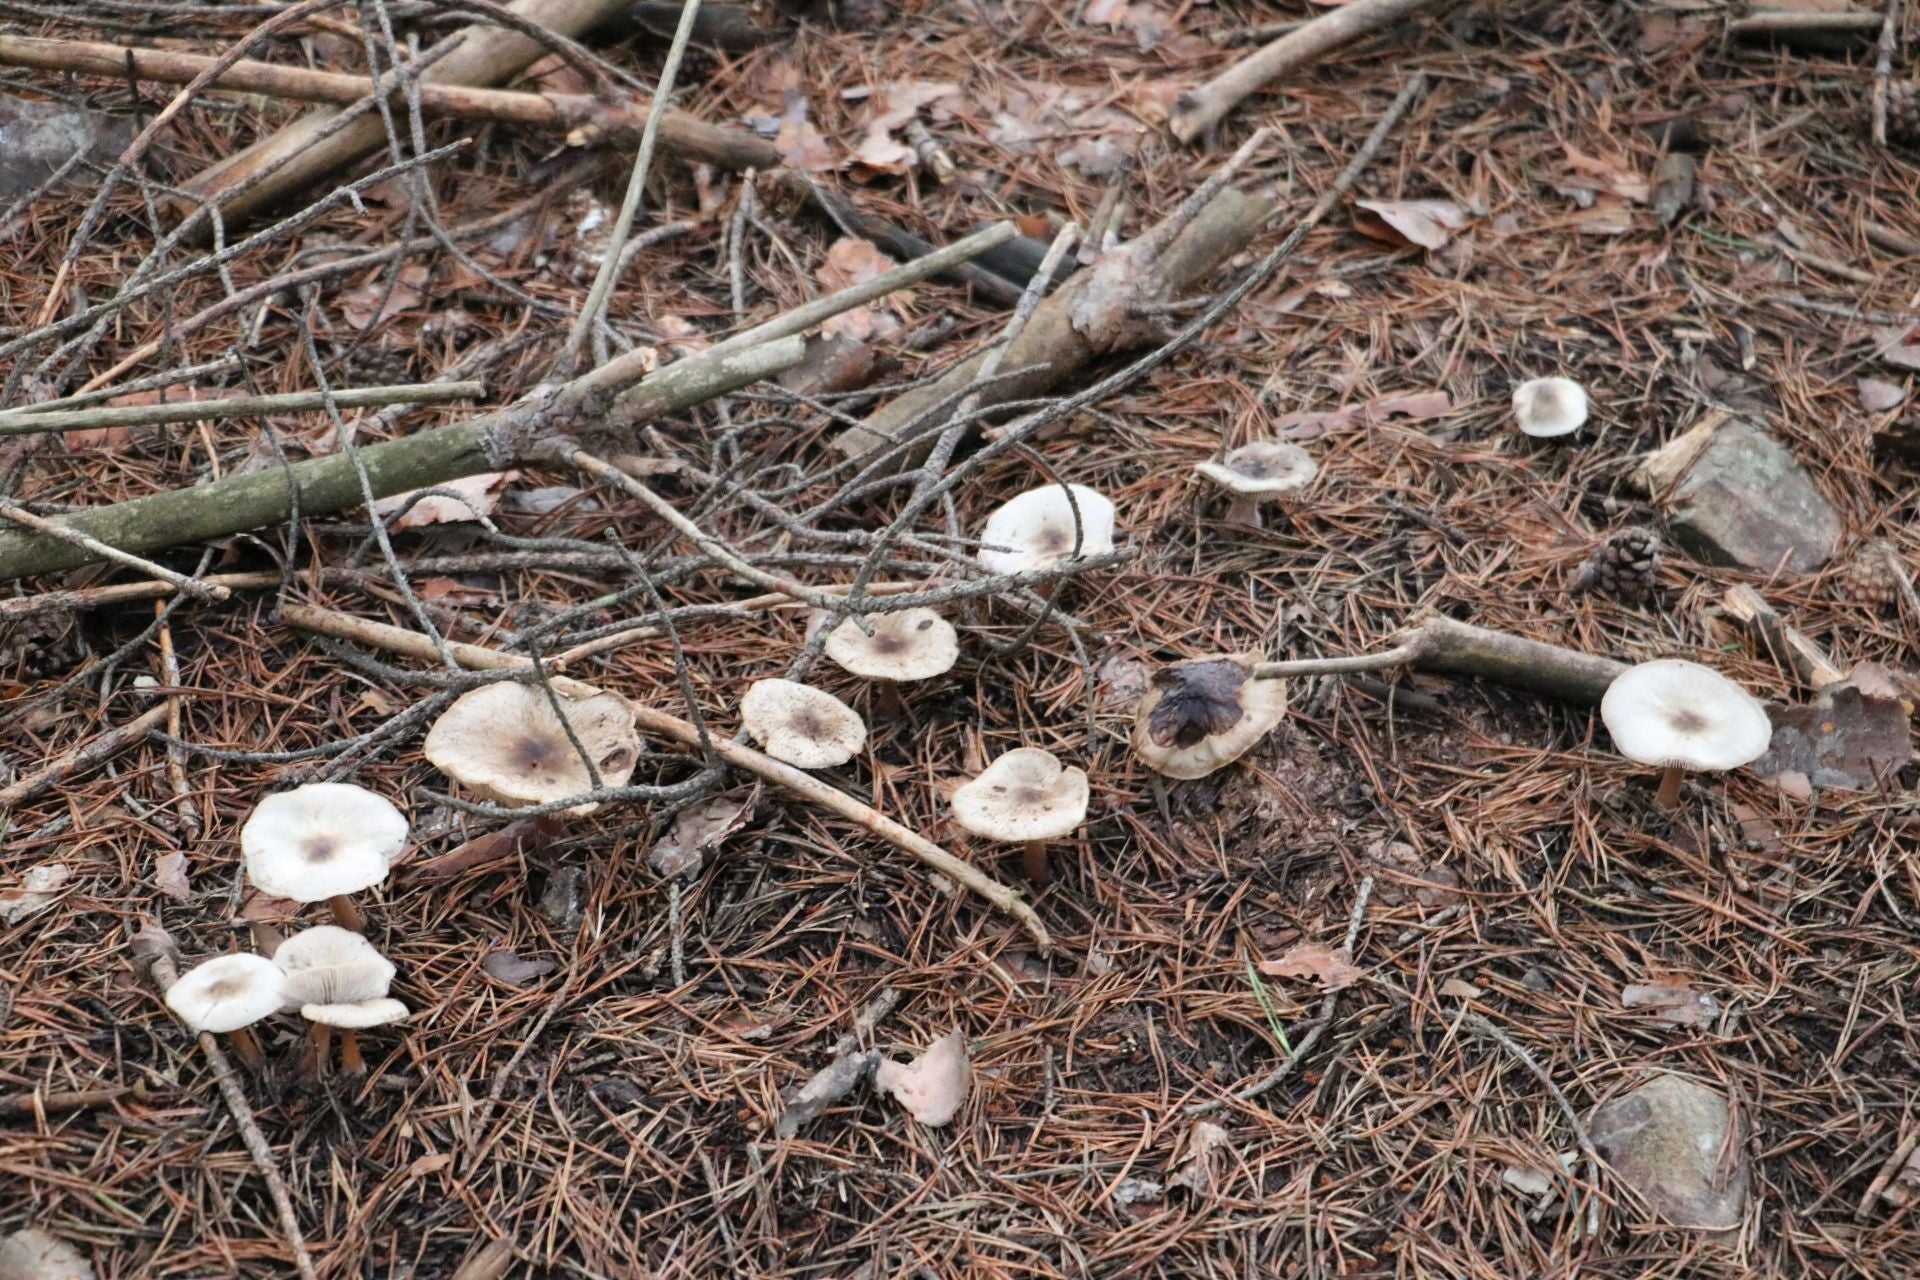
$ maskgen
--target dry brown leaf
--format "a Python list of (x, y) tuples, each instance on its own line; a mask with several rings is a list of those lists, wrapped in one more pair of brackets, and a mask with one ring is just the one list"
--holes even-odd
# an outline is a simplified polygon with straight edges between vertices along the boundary
[(0, 918), (9, 924), (14, 924), (44, 909), (53, 902), (58, 892), (72, 877), (71, 869), (62, 862), (50, 862), (29, 869), (22, 875), (18, 888), (0, 892)]
[(1452, 411), (1450, 394), (1442, 389), (1423, 392), (1393, 394), (1330, 411), (1288, 413), (1275, 422), (1275, 430), (1286, 438), (1296, 440), (1316, 439), (1332, 431), (1373, 424), (1398, 416), (1427, 420), (1444, 417)]
[(1218, 1174), (1219, 1155), (1229, 1142), (1230, 1134), (1223, 1126), (1207, 1121), (1197, 1121), (1189, 1131), (1180, 1154), (1171, 1167), (1167, 1188), (1183, 1188), (1197, 1195), (1207, 1195), (1213, 1192)]
[(186, 869), (187, 861), (184, 855), (179, 853), (167, 853), (157, 856), (155, 863), (155, 883), (160, 892), (175, 899), (184, 900), (190, 896), (190, 887)]
[[(423, 498), (388, 525), (394, 529), (418, 528), (433, 524), (475, 521), (492, 513), (498, 504), (501, 491), (521, 474), (515, 470), (465, 476), (442, 482), (431, 488), (449, 491), (457, 497), (433, 493)], [(401, 510), (416, 491), (409, 491), (377, 501), (377, 509), (383, 514)]]
[(1324, 943), (1304, 943), (1294, 947), (1277, 959), (1262, 962), (1259, 969), (1262, 974), (1271, 976), (1318, 979), (1326, 991), (1339, 990), (1351, 985), (1363, 975), (1363, 971), (1353, 964), (1351, 955), (1344, 947), (1336, 948)]
[(424, 290), (429, 278), (429, 268), (423, 264), (413, 263), (402, 268), (389, 287), (389, 277), (383, 273), (367, 284), (343, 293), (336, 302), (342, 316), (354, 329), (365, 329), (418, 305), (425, 298)]
[(303, 909), (303, 905), (292, 900), (269, 895), (257, 889), (248, 888), (237, 917), (239, 921), (251, 923), (267, 923), (285, 921), (298, 917)]
[(1447, 979), (1439, 988), (1439, 994), (1445, 997), (1470, 1000), (1478, 998), (1484, 994), (1483, 989), (1456, 977)]
[(536, 853), (550, 845), (565, 832), (565, 823), (553, 814), (535, 817), (515, 819), (500, 829), (474, 837), (451, 850), (419, 864), (410, 871), (412, 876), (428, 880), (453, 876), (496, 861)]
[(1569, 165), (1574, 171), (1584, 175), (1601, 189), (1635, 203), (1647, 203), (1651, 195), (1650, 183), (1623, 161), (1612, 161), (1588, 155), (1569, 145), (1565, 147)]
[(1355, 201), (1355, 229), (1366, 235), (1392, 243), (1412, 245), (1431, 250), (1443, 249), (1450, 241), (1453, 234), (1469, 224), (1468, 214), (1457, 204), (1449, 200), (1426, 199), (1399, 201)]
[(1904, 767), (1913, 756), (1908, 712), (1895, 683), (1882, 671), (1861, 663), (1845, 681), (1827, 687), (1812, 704), (1789, 707), (1768, 705), (1774, 729), (1768, 751), (1751, 766), (1761, 777), (1776, 777), (1791, 773), (1803, 774), (1813, 786), (1870, 791)]
[(1148, 690), (1150, 672), (1148, 666), (1130, 651), (1115, 648), (1102, 658), (1097, 667), (1098, 691), (1101, 704), (1113, 710), (1131, 712)]
[(1920, 1198), (1920, 1147), (1916, 1147), (1906, 1158), (1896, 1176), (1881, 1192), (1882, 1200), (1902, 1208)]
[(489, 952), (482, 960), (481, 968), (492, 977), (513, 986), (523, 986), (553, 971), (558, 967), (555, 961), (548, 959), (529, 960), (519, 957), (512, 948), (501, 948)]
[(836, 159), (833, 150), (808, 118), (805, 100), (798, 92), (790, 91), (784, 97), (783, 110), (775, 140), (776, 150), (789, 165), (809, 170), (821, 170), (836, 167)]
[(1621, 1002), (1626, 1009), (1647, 1009), (1657, 1021), (1677, 1026), (1710, 1026), (1720, 1015), (1719, 1004), (1710, 993), (1695, 990), (1683, 981), (1665, 980), (1646, 983), (1629, 984), (1622, 989)]
[(707, 852), (718, 848), (726, 838), (741, 828), (752, 816), (760, 791), (757, 785), (753, 789), (726, 794), (689, 806), (677, 815), (669, 832), (655, 843), (649, 854), (649, 864), (662, 878), (671, 879), (698, 872)]
[(890, 1094), (918, 1121), (931, 1127), (940, 1127), (951, 1121), (965, 1101), (971, 1089), (972, 1073), (964, 1033), (957, 1029), (937, 1040), (915, 1059), (905, 1065), (884, 1058), (874, 1071), (874, 1085), (880, 1092)]

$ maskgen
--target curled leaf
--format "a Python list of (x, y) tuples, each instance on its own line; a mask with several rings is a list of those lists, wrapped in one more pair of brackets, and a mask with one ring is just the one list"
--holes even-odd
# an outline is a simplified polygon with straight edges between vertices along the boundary
[(1318, 979), (1325, 991), (1336, 991), (1351, 985), (1363, 975), (1363, 971), (1353, 964), (1351, 955), (1345, 947), (1335, 948), (1325, 943), (1305, 943), (1294, 947), (1277, 959), (1263, 962), (1259, 967), (1261, 973), (1271, 976)]

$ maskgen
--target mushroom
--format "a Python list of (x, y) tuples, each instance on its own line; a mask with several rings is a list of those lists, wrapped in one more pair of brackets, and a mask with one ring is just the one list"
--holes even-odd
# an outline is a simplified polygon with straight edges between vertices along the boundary
[(358, 1044), (358, 1031), (405, 1020), (409, 1013), (407, 1006), (397, 999), (383, 997), (351, 1002), (327, 1003), (311, 1003), (301, 1006), (300, 1012), (312, 1025), (313, 1044), (319, 1071), (324, 1072), (328, 1057), (330, 1029), (340, 1028), (340, 1059), (342, 1071), (359, 1075), (366, 1069)]
[(1046, 841), (1068, 835), (1083, 822), (1088, 808), (1089, 784), (1085, 771), (1064, 765), (1049, 751), (1030, 747), (1011, 750), (993, 761), (980, 775), (959, 787), (951, 797), (955, 818), (964, 830), (986, 839), (1023, 845), (1023, 870), (1030, 883), (1043, 886), (1051, 880)]
[(1281, 680), (1252, 678), (1251, 667), (1261, 659), (1259, 654), (1249, 652), (1205, 656), (1163, 667), (1151, 676), (1149, 691), (1137, 706), (1131, 742), (1136, 753), (1154, 772), (1184, 780), (1202, 778), (1241, 757), (1280, 722), (1286, 710), (1285, 682)]
[(1016, 495), (989, 515), (983, 531), (978, 560), (995, 573), (1014, 573), (1043, 568), (1070, 557), (1084, 557), (1107, 552), (1113, 549), (1115, 510), (1112, 503), (1096, 491), (1080, 484), (1060, 485), (1054, 483)]
[(907, 714), (897, 686), (901, 683), (925, 680), (947, 673), (957, 661), (959, 646), (955, 628), (937, 612), (929, 608), (912, 608), (869, 617), (870, 634), (862, 631), (858, 619), (847, 618), (828, 635), (823, 649), (827, 657), (846, 671), (878, 683), (881, 710), (892, 717)]
[(241, 829), (240, 841), (249, 881), (268, 894), (301, 902), (328, 901), (337, 923), (355, 930), (364, 928), (365, 917), (346, 896), (384, 881), (390, 862), (404, 847), (408, 832), (407, 820), (391, 802), (359, 786), (341, 783), (317, 783), (266, 797), (254, 810)]
[(259, 955), (240, 953), (212, 958), (183, 973), (165, 993), (165, 1004), (193, 1031), (229, 1035), (242, 1058), (255, 1068), (265, 1064), (259, 1043), (249, 1028), (252, 1024), (282, 1009), (283, 973), (273, 962)]
[(787, 679), (771, 678), (758, 681), (749, 687), (740, 702), (741, 721), (748, 734), (772, 757), (803, 769), (823, 769), (846, 763), (864, 746), (867, 732), (864, 721), (853, 709), (822, 690)]
[(1764, 705), (1741, 687), (1710, 668), (1685, 660), (1661, 659), (1633, 666), (1610, 683), (1601, 702), (1601, 716), (1621, 755), (1635, 762), (1660, 766), (1664, 770), (1655, 800), (1662, 809), (1672, 809), (1678, 797), (1683, 771), (1722, 772), (1747, 764), (1766, 752), (1771, 740), (1772, 726)]
[(1570, 379), (1558, 376), (1529, 380), (1514, 389), (1512, 400), (1513, 408), (1520, 430), (1531, 438), (1550, 438), (1570, 434), (1578, 430), (1588, 419), (1588, 398), (1582, 385)]
[[(425, 758), (443, 773), (482, 798), (513, 808), (546, 804), (594, 790), (594, 781), (580, 752), (584, 747), (602, 786), (624, 786), (637, 762), (640, 744), (631, 707), (617, 695), (600, 694), (578, 699), (561, 698), (565, 722), (544, 689), (505, 681), (463, 693), (435, 722), (422, 745)], [(598, 802), (586, 802), (564, 811), (581, 817), (598, 808)]]
[(305, 930), (281, 942), (271, 960), (284, 974), (283, 1006), (290, 1009), (312, 1004), (352, 1003), (386, 996), (396, 968), (361, 934), (332, 925), (320, 925)]
[(1276, 501), (1283, 495), (1303, 488), (1317, 476), (1318, 467), (1309, 452), (1295, 445), (1276, 441), (1257, 441), (1230, 451), (1221, 461), (1196, 464), (1195, 472), (1232, 495), (1226, 518), (1229, 523), (1259, 528), (1262, 524), (1260, 505)]

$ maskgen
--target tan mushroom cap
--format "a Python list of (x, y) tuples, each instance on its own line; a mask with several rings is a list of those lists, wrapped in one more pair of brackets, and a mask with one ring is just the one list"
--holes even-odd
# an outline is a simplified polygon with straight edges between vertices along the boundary
[(1075, 555), (1076, 531), (1079, 539), (1078, 556), (1085, 557), (1112, 551), (1116, 509), (1108, 499), (1088, 486), (1051, 484), (1018, 494), (990, 514), (982, 532), (978, 560), (995, 573), (1015, 573), (1046, 567)]
[(242, 1029), (282, 1009), (283, 976), (278, 966), (264, 957), (251, 954), (230, 954), (207, 960), (184, 973), (166, 992), (165, 1003), (185, 1024), (196, 1031), (224, 1033)]
[(844, 764), (864, 747), (867, 729), (861, 717), (849, 706), (820, 689), (779, 677), (757, 681), (747, 689), (740, 702), (741, 721), (748, 733), (771, 757), (803, 769), (822, 769)]
[(410, 1014), (407, 1006), (395, 998), (377, 998), (363, 1001), (339, 1003), (311, 1003), (302, 1006), (300, 1011), (303, 1017), (309, 1021), (349, 1030), (358, 1030), (402, 1021)]
[(1052, 753), (1038, 748), (1017, 748), (998, 757), (979, 776), (957, 788), (951, 800), (956, 819), (967, 832), (992, 840), (1018, 844), (1067, 836), (1084, 821), (1089, 801), (1089, 782), (1084, 770), (1063, 765)]
[(1251, 678), (1249, 671), (1260, 655), (1253, 653), (1208, 655), (1162, 669), (1153, 676), (1149, 691), (1137, 707), (1131, 741), (1136, 754), (1155, 772), (1187, 781), (1207, 776), (1244, 755), (1284, 719), (1287, 702), (1284, 680)]
[(1307, 451), (1295, 445), (1276, 441), (1258, 441), (1232, 450), (1219, 462), (1206, 462), (1195, 465), (1195, 472), (1229, 492), (1250, 496), (1272, 496), (1295, 491), (1304, 487), (1314, 479), (1318, 471), (1317, 463)]
[(409, 823), (391, 802), (361, 787), (343, 783), (317, 783), (268, 796), (254, 810), (241, 829), (240, 842), (250, 883), (269, 894), (302, 902), (314, 902), (367, 889), (385, 880), (390, 861), (404, 848)]
[[(423, 754), (436, 768), (477, 795), (503, 805), (522, 807), (551, 803), (593, 790), (592, 778), (545, 690), (536, 687), (506, 682), (479, 687), (461, 696), (439, 717), (425, 739)], [(603, 786), (616, 787), (626, 784), (638, 760), (639, 740), (631, 707), (617, 695), (600, 694), (580, 699), (560, 698), (568, 724), (593, 760)], [(599, 804), (590, 801), (565, 810), (576, 817), (592, 812)]]
[(312, 1004), (350, 1003), (386, 996), (396, 969), (362, 934), (333, 925), (318, 925), (286, 938), (273, 953), (272, 961), (284, 974), (283, 1004), (290, 1009)]
[(1633, 666), (1614, 680), (1603, 696), (1600, 712), (1617, 749), (1629, 760), (1650, 765), (1714, 772), (1734, 769), (1763, 755), (1772, 741), (1772, 724), (1763, 704), (1740, 686), (1711, 668), (1683, 660), (1661, 659)]
[(1581, 384), (1570, 379), (1556, 376), (1529, 380), (1513, 391), (1512, 403), (1518, 426), (1524, 434), (1537, 438), (1551, 438), (1566, 435), (1578, 430), (1587, 420), (1589, 411), (1587, 394)]
[(823, 649), (827, 657), (846, 671), (866, 679), (899, 682), (925, 680), (945, 673), (953, 667), (959, 655), (959, 641), (954, 627), (932, 608), (912, 608), (873, 616), (867, 620), (873, 634), (862, 633), (858, 620), (847, 618), (829, 634)]

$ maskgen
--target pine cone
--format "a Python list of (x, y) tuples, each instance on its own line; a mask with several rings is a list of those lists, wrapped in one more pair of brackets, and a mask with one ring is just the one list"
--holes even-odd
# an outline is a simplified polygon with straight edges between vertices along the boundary
[(1900, 578), (1906, 573), (1892, 544), (1876, 539), (1864, 543), (1844, 567), (1840, 582), (1840, 590), (1844, 597), (1857, 604), (1876, 609), (1884, 609), (1894, 605), (1900, 596)]
[(1887, 98), (1887, 137), (1890, 142), (1912, 146), (1920, 146), (1920, 83), (1889, 83)]
[(1639, 603), (1650, 594), (1655, 584), (1660, 562), (1660, 543), (1657, 533), (1643, 526), (1630, 526), (1611, 533), (1591, 554), (1576, 575), (1573, 584), (1574, 591), (1599, 590), (1629, 603)]

